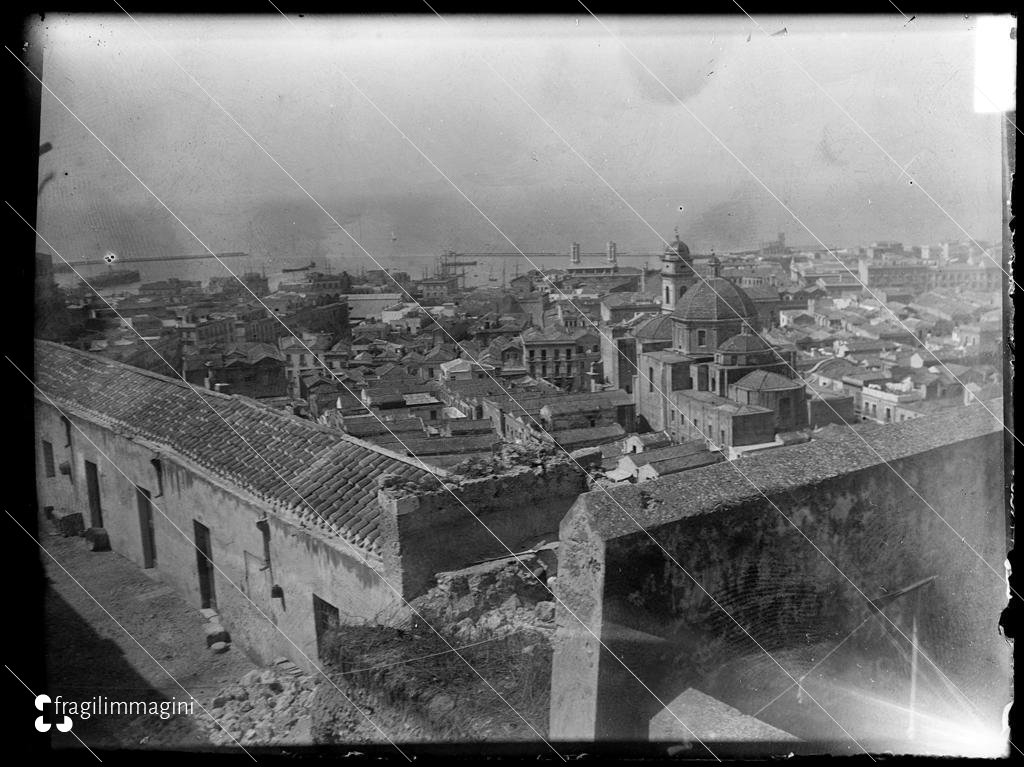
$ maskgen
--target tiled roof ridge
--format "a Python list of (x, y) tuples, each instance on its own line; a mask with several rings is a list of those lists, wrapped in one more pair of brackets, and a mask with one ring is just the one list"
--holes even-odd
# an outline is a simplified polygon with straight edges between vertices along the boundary
[[(241, 404), (263, 414), (269, 414), (301, 424), (305, 428), (329, 435), (343, 442), (348, 442), (420, 469), (424, 467), (408, 457), (311, 420), (268, 406), (247, 396), (226, 394), (187, 383), (180, 378), (173, 378), (99, 355), (53, 342), (36, 339), (36, 344), (58, 349), (62, 352), (70, 352), (90, 362), (123, 369), (128, 373), (175, 385), (182, 389), (189, 389), (203, 396), (207, 396)], [(87, 411), (111, 423), (123, 423), (117, 419), (79, 403), (75, 403), (76, 409)], [(437, 472), (447, 475), (445, 471), (431, 466), (428, 471)], [(131, 424), (124, 423), (126, 427), (132, 428)], [(68, 401), (61, 397), (54, 397), (63, 401)]]
[[(379, 554), (381, 540), (376, 480), (389, 473), (408, 478), (434, 476), (442, 482), (450, 473), (418, 464), (406, 456), (245, 398), (197, 390), (216, 399), (207, 401), (236, 433), (229, 434), (188, 397), (179, 381), (56, 344), (37, 346), (38, 399), (50, 400), (57, 407), (192, 465), (205, 477), (294, 520), (302, 528), (324, 530), (373, 554)], [(222, 448), (228, 445), (239, 446), (238, 440), (253, 444), (273, 470), (265, 471), (260, 458)], [(150, 418), (151, 403), (164, 412)], [(179, 383), (178, 388), (168, 388), (167, 383)], [(135, 412), (146, 414), (133, 421)]]
[(231, 399), (232, 395), (222, 393), (214, 390), (197, 387), (184, 381), (179, 377), (173, 377), (136, 367), (124, 362), (62, 344), (41, 339), (34, 340), (36, 346), (50, 347), (63, 353), (70, 353), (97, 364), (103, 364), (115, 368), (123, 368), (134, 374), (173, 384), (181, 388), (193, 388), (198, 390), (201, 394), (224, 399)]

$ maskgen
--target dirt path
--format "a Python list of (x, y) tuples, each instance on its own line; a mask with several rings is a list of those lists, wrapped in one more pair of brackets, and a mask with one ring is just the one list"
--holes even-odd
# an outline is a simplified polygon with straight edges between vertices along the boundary
[[(109, 701), (188, 702), (192, 696), (205, 703), (217, 689), (237, 679), (256, 666), (235, 647), (217, 656), (207, 648), (203, 629), (204, 621), (197, 608), (186, 603), (172, 588), (114, 552), (90, 552), (85, 539), (50, 535), (41, 539), (45, 548), (81, 585), (76, 584), (51, 558), (42, 553), (48, 580), (46, 612), (48, 695), (70, 701), (95, 701), (100, 696)], [(194, 703), (192, 713), (167, 716), (118, 714), (74, 718), (74, 732), (92, 748), (202, 748), (210, 743), (195, 719), (208, 716)], [(54, 736), (54, 747), (81, 747), (70, 734)], [(88, 589), (109, 615), (81, 588)]]

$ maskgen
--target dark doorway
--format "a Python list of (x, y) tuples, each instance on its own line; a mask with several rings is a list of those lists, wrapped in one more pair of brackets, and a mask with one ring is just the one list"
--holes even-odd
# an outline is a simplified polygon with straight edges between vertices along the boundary
[(87, 484), (88, 499), (90, 512), (90, 526), (96, 528), (103, 528), (103, 523), (97, 465), (89, 461), (85, 461), (85, 465)]
[(201, 608), (216, 609), (216, 603), (214, 585), (214, 569), (212, 559), (212, 552), (210, 532), (208, 528), (197, 521), (194, 521), (194, 532), (197, 551), (197, 570), (199, 581), (201, 601)]
[(144, 568), (154, 568), (156, 563), (156, 550), (155, 533), (150, 491), (137, 486), (137, 499), (142, 546)]
[(337, 608), (313, 593), (313, 606), (318, 658), (319, 662), (324, 662), (324, 639), (327, 632), (338, 627), (340, 623), (339, 612)]

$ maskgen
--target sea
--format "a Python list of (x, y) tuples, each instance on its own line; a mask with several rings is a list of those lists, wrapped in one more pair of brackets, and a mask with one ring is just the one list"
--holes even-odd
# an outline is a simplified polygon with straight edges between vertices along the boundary
[[(133, 261), (117, 268), (128, 268), (140, 271), (140, 281), (101, 288), (99, 293), (109, 296), (138, 291), (139, 284), (175, 278), (202, 281), (205, 286), (212, 277), (240, 276), (246, 272), (265, 270), (272, 291), (281, 283), (303, 280), (303, 272), (285, 273), (282, 269), (302, 267), (310, 263), (310, 257), (265, 260), (248, 257), (222, 257), (221, 262), (213, 258), (182, 261)], [(568, 254), (562, 256), (544, 255), (486, 256), (476, 257), (476, 264), (465, 267), (466, 286), (470, 288), (502, 287), (515, 277), (535, 268), (548, 269), (570, 266), (570, 260)], [(438, 255), (400, 255), (377, 259), (381, 268), (407, 272), (413, 281), (435, 273), (438, 261)], [(345, 271), (354, 276), (380, 267), (367, 257), (327, 255), (316, 258), (315, 271), (337, 273)], [(621, 266), (656, 268), (660, 266), (657, 256), (620, 254), (617, 261)], [(84, 279), (106, 274), (110, 268), (103, 265), (75, 267)], [(81, 280), (72, 272), (54, 275), (59, 286), (74, 287)], [(582, 258), (581, 266), (602, 266), (608, 262), (602, 257)]]

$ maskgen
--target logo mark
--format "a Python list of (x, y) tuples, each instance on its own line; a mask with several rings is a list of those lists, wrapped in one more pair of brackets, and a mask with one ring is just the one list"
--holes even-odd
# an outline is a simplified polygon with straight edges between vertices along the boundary
[(66, 715), (63, 716), (63, 721), (58, 721), (56, 717), (53, 704), (49, 696), (44, 694), (40, 694), (35, 699), (35, 708), (43, 714), (35, 718), (35, 728), (40, 732), (46, 732), (50, 730), (51, 726), (55, 724), (58, 731), (63, 732), (67, 732), (71, 730), (73, 725), (72, 719)]

